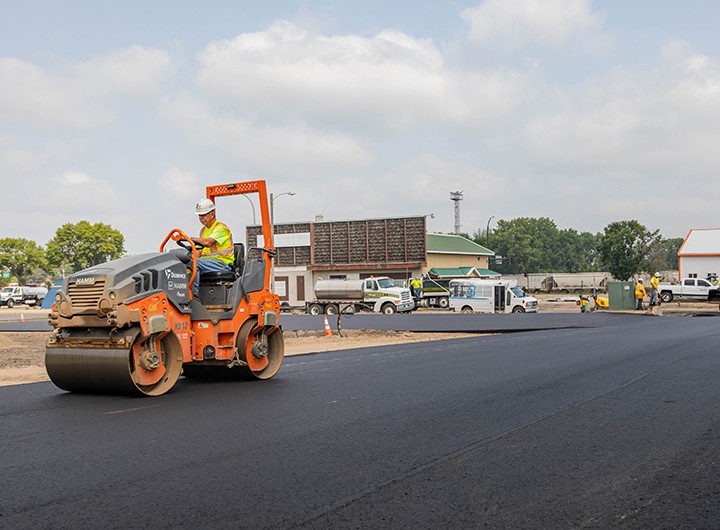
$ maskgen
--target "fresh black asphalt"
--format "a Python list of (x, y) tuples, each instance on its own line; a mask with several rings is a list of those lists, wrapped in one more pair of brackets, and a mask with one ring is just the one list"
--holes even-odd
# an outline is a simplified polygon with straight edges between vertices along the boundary
[(170, 394), (157, 398), (70, 395), (47, 383), (0, 388), (0, 528), (358, 528), (717, 528), (720, 521), (720, 363), (718, 318), (640, 317), (633, 315), (569, 315), (551, 329), (288, 357), (277, 378), (264, 382), (197, 382), (182, 380)]

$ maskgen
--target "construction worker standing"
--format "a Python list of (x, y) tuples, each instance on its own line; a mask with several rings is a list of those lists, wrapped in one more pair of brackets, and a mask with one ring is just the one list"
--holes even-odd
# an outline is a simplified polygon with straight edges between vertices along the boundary
[(422, 285), (421, 281), (417, 278), (412, 278), (410, 282), (410, 286), (413, 298), (417, 298), (416, 299), (420, 298), (420, 293)]
[(658, 305), (659, 283), (660, 277), (660, 273), (656, 272), (652, 277), (650, 281), (650, 288), (651, 286), (649, 303), (650, 307)]
[(644, 310), (643, 303), (644, 299), (646, 295), (646, 292), (643, 283), (643, 278), (638, 278), (635, 288), (636, 306), (635, 310)]

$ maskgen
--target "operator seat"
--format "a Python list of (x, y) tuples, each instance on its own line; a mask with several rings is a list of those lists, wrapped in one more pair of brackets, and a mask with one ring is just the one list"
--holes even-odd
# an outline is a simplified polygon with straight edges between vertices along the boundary
[(220, 282), (233, 282), (242, 275), (244, 267), (245, 255), (243, 243), (234, 243), (234, 263), (232, 271), (223, 271), (203, 273), (200, 278), (200, 284), (214, 284)]

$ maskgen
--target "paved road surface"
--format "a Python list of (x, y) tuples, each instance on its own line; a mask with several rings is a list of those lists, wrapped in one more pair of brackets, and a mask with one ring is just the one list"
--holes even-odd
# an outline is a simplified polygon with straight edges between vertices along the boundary
[(181, 381), (171, 394), (158, 398), (131, 398), (64, 394), (49, 383), (0, 388), (0, 527), (11, 528), (446, 528), (495, 527), (518, 528), (717, 528), (720, 521), (720, 362), (717, 318), (636, 318), (599, 319), (597, 326), (504, 334), (447, 341), (290, 357), (275, 380), (253, 383), (204, 383)]

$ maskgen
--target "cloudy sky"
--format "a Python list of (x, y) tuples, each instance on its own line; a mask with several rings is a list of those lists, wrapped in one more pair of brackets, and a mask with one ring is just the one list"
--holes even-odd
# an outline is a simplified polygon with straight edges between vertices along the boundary
[[(427, 228), (450, 233), (455, 225), (450, 191), (462, 190), (461, 229), (471, 234), (486, 227), (489, 218), (550, 217), (561, 227), (599, 232), (610, 222), (633, 218), (668, 237), (684, 237), (690, 228), (718, 227), (720, 142), (720, 1), (659, 2), (655, 0), (276, 0), (268, 2), (238, 0), (93, 2), (76, 0), (0, 0), (0, 179), (3, 212), (0, 237), (24, 237), (45, 245), (61, 224), (85, 220), (108, 223), (124, 233), (130, 254), (154, 250), (174, 226), (195, 233), (200, 226), (192, 209), (207, 185), (264, 178), (273, 193), (296, 192), (275, 200), (276, 222), (307, 221), (322, 213), (326, 220), (434, 214)], [(219, 200), (219, 217), (240, 234), (253, 215), (250, 203), (236, 196)]]

